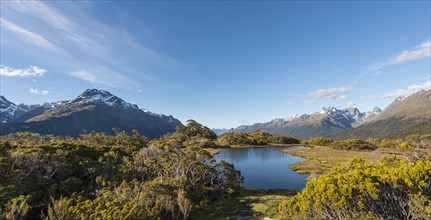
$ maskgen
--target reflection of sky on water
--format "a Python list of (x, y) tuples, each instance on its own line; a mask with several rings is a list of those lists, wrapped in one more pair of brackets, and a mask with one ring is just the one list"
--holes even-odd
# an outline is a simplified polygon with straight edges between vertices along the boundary
[(220, 153), (215, 156), (217, 161), (224, 160), (235, 165), (235, 168), (240, 170), (245, 179), (244, 185), (247, 187), (265, 189), (275, 188), (296, 189), (301, 189), (305, 187), (307, 174), (298, 174), (290, 169), (287, 165), (304, 160), (302, 158), (283, 153), (282, 150), (289, 147), (268, 147), (266, 148), (223, 148)]

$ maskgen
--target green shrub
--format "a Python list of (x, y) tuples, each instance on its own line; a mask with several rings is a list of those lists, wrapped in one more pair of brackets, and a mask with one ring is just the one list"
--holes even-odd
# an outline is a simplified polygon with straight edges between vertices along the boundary
[(300, 144), (299, 140), (289, 136), (281, 134), (270, 134), (270, 133), (258, 130), (253, 132), (227, 132), (219, 136), (217, 140), (216, 144), (220, 146), (240, 146), (267, 145), (276, 144), (274, 145), (293, 144)]
[(364, 140), (358, 139), (345, 139), (347, 140), (336, 141), (330, 144), (329, 146), (336, 149), (343, 150), (373, 150), (377, 148), (378, 147)]
[(312, 138), (306, 142), (310, 145), (325, 146), (327, 146), (334, 142), (335, 141), (331, 138), (323, 137), (314, 137), (316, 138)]
[(159, 139), (148, 143), (147, 139), (136, 132), (130, 134), (118, 131), (112, 136), (101, 133), (93, 133), (85, 134), (75, 139), (64, 137), (33, 134), (29, 132), (0, 136), (0, 219), (171, 219), (186, 218), (194, 206), (204, 206), (211, 202), (219, 200), (239, 191), (243, 179), (240, 173), (231, 164), (224, 162), (216, 162), (212, 156), (200, 147), (213, 144), (216, 137), (213, 132), (193, 121), (185, 127), (179, 127), (177, 132), (172, 135), (173, 138)]
[(352, 160), (350, 165), (335, 167), (329, 173), (322, 175), (307, 183), (306, 188), (301, 192), (295, 196), (283, 202), (279, 206), (279, 210), (282, 215), (291, 219), (358, 219), (362, 218), (367, 219), (431, 219), (431, 191), (431, 161), (420, 160), (414, 163), (410, 163), (395, 157), (382, 157), (380, 163), (376, 164), (365, 164), (363, 160), (357, 159)]

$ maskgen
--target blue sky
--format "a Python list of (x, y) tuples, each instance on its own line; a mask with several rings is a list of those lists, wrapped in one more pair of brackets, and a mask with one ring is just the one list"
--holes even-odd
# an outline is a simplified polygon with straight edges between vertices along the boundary
[(430, 89), (430, 52), (431, 24), (430, 1), (331, 1), (323, 2), (305, 1), (144, 1), (66, 1), (28, 2), (1, 1), (1, 95), (16, 103), (39, 103), (72, 99), (88, 88), (105, 89), (128, 101), (157, 113), (170, 114), (184, 122), (192, 118), (210, 127), (227, 128), (305, 113), (312, 113), (324, 106), (344, 107), (354, 104), (362, 111), (371, 110), (374, 106), (385, 107), (399, 95), (407, 95), (422, 89)]

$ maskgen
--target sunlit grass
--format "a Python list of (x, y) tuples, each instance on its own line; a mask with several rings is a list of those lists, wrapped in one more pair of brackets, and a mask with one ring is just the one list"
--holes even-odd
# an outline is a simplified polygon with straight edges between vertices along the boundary
[(221, 150), (214, 148), (202, 148), (208, 152), (212, 155), (219, 154), (217, 153), (221, 152)]
[(289, 148), (282, 151), (292, 155), (303, 157), (307, 159), (304, 161), (292, 164), (289, 167), (293, 170), (299, 173), (324, 173), (329, 170), (334, 166), (344, 164), (349, 162), (349, 160), (355, 157), (360, 158), (364, 160), (368, 163), (378, 162), (379, 157), (385, 153), (378, 150), (374, 151), (365, 151), (343, 150), (339, 150), (328, 147), (319, 146), (315, 146), (310, 148)]

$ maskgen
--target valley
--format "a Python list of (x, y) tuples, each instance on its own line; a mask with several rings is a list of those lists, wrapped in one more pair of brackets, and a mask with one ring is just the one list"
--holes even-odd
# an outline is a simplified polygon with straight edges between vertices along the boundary
[(324, 107), (318, 112), (311, 114), (296, 115), (293, 117), (285, 119), (275, 119), (269, 122), (250, 125), (245, 125), (234, 128), (234, 131), (243, 132), (248, 132), (260, 130), (272, 133), (279, 133), (284, 134), (301, 139), (307, 139), (320, 136), (327, 136), (340, 139), (351, 138), (368, 138), (372, 137), (381, 138), (389, 137), (391, 138), (403, 135), (405, 136), (416, 133), (427, 133), (431, 132), (431, 126), (429, 122), (429, 117), (431, 114), (431, 109), (429, 103), (431, 103), (431, 95), (430, 91), (420, 91), (408, 97), (399, 97), (383, 110), (377, 107), (370, 111), (366, 112), (361, 112), (355, 107), (350, 107), (343, 109), (339, 109), (332, 107), (328, 108)]
[(306, 1), (284, 0), (163, 1), (145, 0), (119, 1), (74, 1), (0, 0), (0, 220), (431, 220), (431, 1)]
[[(88, 89), (73, 100), (37, 105), (17, 105), (2, 97), (0, 101), (1, 119), (0, 153), (3, 177), (0, 187), (0, 209), (7, 211), (6, 219), (12, 216), (28, 216), (54, 219), (53, 211), (68, 219), (84, 218), (130, 219), (174, 219), (178, 216), (193, 219), (251, 219), (275, 219), (296, 218), (300, 215), (321, 216), (325, 214), (291, 210), (298, 199), (306, 199), (306, 193), (317, 188), (309, 188), (317, 181), (322, 181), (326, 178), (338, 178), (334, 172), (341, 169), (360, 169), (367, 166), (382, 166), (388, 169), (394, 169), (405, 160), (418, 162), (426, 173), (430, 172), (431, 145), (428, 103), (431, 103), (431, 91), (422, 91), (405, 98), (396, 100), (383, 111), (377, 108), (370, 112), (362, 113), (356, 108), (343, 109), (325, 108), (311, 115), (305, 115), (226, 130), (216, 130), (219, 134), (194, 120), (188, 120), (186, 126), (173, 117), (151, 113), (104, 90)], [(351, 216), (361, 215), (362, 211), (342, 211)], [(398, 188), (389, 180), (383, 179), (392, 189)], [(387, 213), (372, 212), (377, 216), (393, 216)], [(420, 174), (418, 181), (424, 181), (428, 174)], [(142, 200), (148, 201), (132, 208), (132, 204)], [(416, 195), (426, 195), (426, 191), (415, 191)], [(115, 200), (115, 195), (122, 196), (122, 201)], [(100, 211), (92, 211), (97, 207), (103, 207)], [(422, 215), (427, 215), (425, 211), (417, 211)], [(382, 122), (389, 130), (380, 127)], [(145, 206), (154, 208), (142, 211)], [(348, 199), (357, 198), (347, 194)], [(377, 134), (371, 138), (366, 134)], [(389, 165), (381, 162), (390, 160)], [(134, 195), (135, 191), (145, 192)], [(430, 186), (425, 184), (423, 190)], [(400, 179), (396, 181), (411, 181)]]
[[(156, 138), (168, 133), (174, 133), (176, 125), (182, 125), (180, 121), (172, 116), (154, 113), (127, 102), (120, 98), (106, 91), (93, 89), (88, 89), (73, 100), (31, 105), (21, 104), (17, 105), (2, 96), (0, 100), (0, 118), (1, 134), (22, 131), (30, 131), (45, 134), (66, 135), (75, 137), (84, 132), (98, 131), (113, 134), (112, 128), (117, 128), (130, 132), (135, 129), (150, 138)], [(275, 119), (269, 122), (255, 124), (247, 126), (243, 125), (230, 130), (226, 129), (214, 130), (220, 135), (231, 132), (251, 132), (260, 130), (274, 134), (283, 134), (300, 139), (307, 139), (322, 136), (326, 136), (338, 139), (353, 138), (390, 138), (415, 134), (425, 134), (431, 132), (431, 126), (428, 119), (431, 114), (431, 109), (428, 104), (431, 100), (431, 91), (420, 91), (410, 96), (398, 98), (382, 111), (380, 108), (376, 107), (372, 110), (364, 113), (355, 107), (351, 107), (344, 109), (338, 109), (333, 107), (323, 108), (319, 111), (311, 115), (307, 114), (299, 115), (286, 119)], [(65, 127), (64, 123), (72, 125)]]

